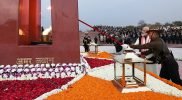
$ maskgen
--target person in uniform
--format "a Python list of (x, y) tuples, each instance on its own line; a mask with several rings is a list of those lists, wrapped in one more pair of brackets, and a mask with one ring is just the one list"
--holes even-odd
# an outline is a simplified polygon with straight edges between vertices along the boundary
[(150, 30), (146, 33), (148, 33), (149, 37), (151, 40), (152, 41), (146, 44), (140, 45), (130, 45), (131, 48), (138, 49), (150, 49), (142, 54), (146, 55), (152, 52), (154, 55), (156, 59), (156, 62), (160, 63), (161, 65), (160, 75), (158, 75), (162, 78), (164, 78), (168, 80), (173, 80), (171, 81), (182, 86), (182, 81), (181, 81), (178, 69), (179, 69), (178, 63), (176, 62), (172, 54), (169, 50), (167, 46), (164, 41), (160, 38), (159, 39), (159, 35), (160, 31), (158, 30)]
[(85, 52), (89, 52), (90, 51), (89, 46), (89, 45), (91, 41), (90, 35), (89, 37), (87, 33), (86, 33), (84, 38), (83, 39), (83, 44), (85, 51)]
[[(114, 45), (116, 50), (116, 54), (120, 54), (120, 52), (123, 48), (121, 45), (116, 42), (114, 42)], [(115, 37), (115, 39), (119, 41), (121, 43), (122, 43), (122, 39), (120, 35), (118, 33)]]

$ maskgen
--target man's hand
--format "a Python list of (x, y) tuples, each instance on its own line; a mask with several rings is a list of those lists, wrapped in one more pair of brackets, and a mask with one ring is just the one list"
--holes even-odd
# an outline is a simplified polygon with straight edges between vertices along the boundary
[(135, 48), (135, 45), (130, 45), (131, 48)]

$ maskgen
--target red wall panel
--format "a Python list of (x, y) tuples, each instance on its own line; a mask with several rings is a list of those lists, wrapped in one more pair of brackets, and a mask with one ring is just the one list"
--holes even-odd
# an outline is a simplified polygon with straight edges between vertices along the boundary
[(29, 45), (30, 44), (29, 33), (29, 0), (20, 0), (19, 5), (20, 5), (19, 10), (19, 29), (22, 30), (23, 34), (24, 35), (19, 35), (18, 39), (19, 41), (19, 45)]
[[(31, 31), (32, 27), (37, 27), (39, 24), (40, 19), (35, 17), (36, 18), (28, 18), (31, 19), (32, 23), (28, 23), (27, 18), (33, 15), (29, 15), (25, 12), (21, 13), (24, 15), (24, 13), (26, 17), (21, 19), (21, 16), (19, 19), (19, 11), (21, 11), (19, 8), (19, 2), (25, 4), (23, 3), (27, 4), (27, 2), (22, 2), (27, 0), (0, 0), (0, 35), (1, 33), (0, 42), (0, 53), (1, 57), (0, 60), (0, 64), (16, 64), (17, 59), (20, 58), (33, 58), (32, 62), (35, 63), (34, 59), (39, 58), (54, 58), (54, 62), (57, 63), (76, 63), (80, 62), (79, 38), (78, 25), (78, 1), (76, 0), (51, 0), (52, 8), (52, 17), (53, 39), (53, 44), (51, 45), (39, 45), (35, 46), (27, 45), (26, 46), (18, 45), (19, 43), (18, 33), (19, 25), (23, 28), (25, 24), (25, 30), (27, 30), (28, 29), (27, 24), (29, 25), (29, 31), (30, 29)], [(40, 13), (39, 10), (40, 4), (39, 0), (35, 0), (37, 1), (35, 6), (39, 5), (36, 10), (35, 14), (38, 18)], [(36, 34), (29, 34), (27, 35), (31, 35), (33, 41), (38, 39), (37, 28), (34, 30)], [(28, 7), (23, 9), (26, 11)], [(29, 14), (33, 14), (31, 13), (29, 12)], [(28, 0), (31, 1), (33, 0)]]
[[(30, 31), (29, 33), (30, 37), (30, 41), (41, 41), (41, 32), (40, 34), (41, 30), (41, 19), (40, 21), (41, 15), (41, 0), (29, 0), (29, 4), (30, 2), (29, 7), (29, 16), (30, 14), (29, 19), (29, 30), (30, 28), (29, 32)], [(43, 0), (42, 1), (43, 3)]]
[[(66, 51), (69, 55), (62, 54), (60, 55), (64, 58), (60, 58), (62, 59), (67, 58), (65, 59), (73, 60), (74, 59), (78, 61), (78, 59), (76, 59), (80, 56), (79, 41), (79, 34), (78, 29), (79, 31), (78, 22), (78, 1), (76, 0), (53, 0), (51, 1), (52, 9), (52, 22), (53, 36), (53, 45), (61, 47), (60, 50), (60, 52), (62, 52)], [(58, 40), (56, 41), (54, 41), (54, 40)]]

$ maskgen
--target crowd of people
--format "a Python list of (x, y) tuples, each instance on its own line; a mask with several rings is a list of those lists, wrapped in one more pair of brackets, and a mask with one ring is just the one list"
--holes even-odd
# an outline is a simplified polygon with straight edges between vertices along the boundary
[[(135, 42), (137, 38), (141, 35), (141, 28), (139, 27), (122, 27), (106, 26), (94, 26), (94, 27), (99, 29), (103, 32), (105, 32), (111, 36), (111, 37), (115, 37), (117, 38), (119, 37), (122, 41), (123, 43), (130, 44)], [(163, 27), (158, 28), (163, 30), (161, 34), (160, 33), (160, 37), (166, 42), (164, 43), (173, 44), (182, 44), (182, 28)], [(99, 34), (99, 41), (102, 43), (110, 44), (114, 44), (114, 43), (110, 38), (103, 35)]]

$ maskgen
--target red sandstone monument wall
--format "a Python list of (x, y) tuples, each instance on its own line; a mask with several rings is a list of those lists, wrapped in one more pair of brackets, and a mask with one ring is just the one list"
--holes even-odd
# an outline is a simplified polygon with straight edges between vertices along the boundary
[[(51, 10), (52, 17), (53, 45), (29, 45), (31, 41), (40, 41), (40, 1), (42, 2), (45, 0), (0, 0), (0, 37), (0, 64), (24, 64), (29, 63), (27, 64), (44, 63), (76, 63), (80, 62), (80, 54), (79, 37), (78, 14), (78, 0), (51, 0), (52, 12)], [(19, 29), (23, 31), (24, 35), (19, 35)], [(31, 10), (30, 8), (31, 5)]]

